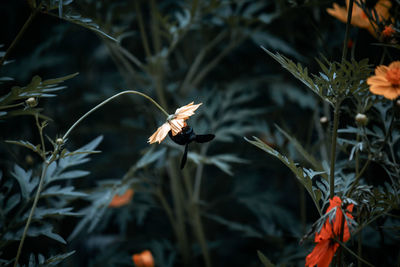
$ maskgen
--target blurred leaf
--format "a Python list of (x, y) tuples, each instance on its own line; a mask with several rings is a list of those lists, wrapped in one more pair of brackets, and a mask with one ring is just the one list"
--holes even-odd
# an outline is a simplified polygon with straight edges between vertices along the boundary
[(275, 267), (274, 263), (273, 265), (272, 263), (262, 252), (258, 251), (257, 250), (257, 254), (259, 258), (265, 267)]

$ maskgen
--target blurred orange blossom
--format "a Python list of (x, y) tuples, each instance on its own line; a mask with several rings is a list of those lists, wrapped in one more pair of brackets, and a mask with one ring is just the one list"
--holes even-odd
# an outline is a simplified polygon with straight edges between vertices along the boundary
[[(378, 27), (375, 21), (377, 20), (373, 11), (371, 12), (373, 17), (370, 22), (370, 20), (359, 5), (365, 2), (365, 0), (356, 0), (353, 5), (351, 24), (354, 26), (366, 29), (376, 38), (378, 38), (377, 31)], [(376, 12), (380, 21), (384, 20), (388, 20), (390, 16), (389, 11), (392, 5), (390, 0), (379, 0), (376, 4), (374, 8)], [(331, 15), (335, 17), (341, 21), (345, 23), (347, 22), (347, 16), (348, 12), (349, 0), (346, 0), (346, 8), (339, 6), (337, 3), (333, 3), (333, 8), (327, 8), (326, 11)]]
[(375, 75), (368, 78), (367, 83), (370, 87), (371, 92), (378, 95), (382, 95), (386, 98), (392, 100), (396, 99), (400, 94), (400, 61), (394, 61), (388, 66), (381, 65), (376, 67), (375, 71)]
[(194, 112), (202, 103), (194, 105), (194, 101), (190, 103), (177, 109), (174, 114), (170, 115), (165, 123), (157, 129), (155, 133), (148, 139), (148, 143), (152, 144), (156, 142), (161, 143), (165, 138), (170, 130), (172, 131), (172, 135), (174, 136), (181, 132), (182, 128), (186, 126), (185, 122), (188, 118), (194, 114)]
[[(342, 237), (342, 242), (347, 242), (350, 238), (350, 233), (348, 225), (346, 220), (341, 209), (342, 201), (339, 197), (335, 196), (330, 200), (330, 204), (326, 212), (327, 213), (334, 208), (336, 208), (335, 216), (331, 222), (329, 218), (327, 218), (320, 232), (315, 234), (315, 239), (316, 245), (312, 252), (306, 257), (306, 262), (305, 266), (313, 266), (318, 265), (318, 267), (328, 267), (339, 245), (335, 240)], [(349, 204), (346, 209), (346, 216), (351, 219), (353, 219), (352, 215), (349, 213), (353, 211), (354, 204)]]
[(151, 252), (148, 250), (144, 250), (143, 252), (132, 255), (132, 259), (136, 267), (154, 267), (154, 259)]
[(120, 195), (115, 195), (109, 205), (109, 207), (120, 207), (129, 203), (133, 197), (134, 193), (134, 190), (132, 189), (127, 189), (124, 194)]

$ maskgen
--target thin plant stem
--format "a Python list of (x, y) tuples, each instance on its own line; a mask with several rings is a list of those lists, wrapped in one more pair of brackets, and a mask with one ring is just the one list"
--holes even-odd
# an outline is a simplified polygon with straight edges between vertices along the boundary
[[(204, 167), (204, 163), (200, 163), (197, 167), (195, 176), (195, 180), (193, 198), (194, 202), (198, 202), (200, 198), (200, 191), (202, 175)], [(200, 155), (203, 156), (206, 154), (209, 146), (209, 143), (205, 144), (204, 144), (201, 149)]]
[(183, 173), (184, 175), (184, 182), (188, 193), (189, 199), (187, 207), (188, 213), (191, 219), (191, 225), (194, 231), (196, 237), (199, 243), (205, 263), (206, 267), (211, 267), (211, 259), (205, 235), (200, 213), (199, 202), (194, 198), (193, 194), (192, 185), (189, 173), (185, 169)]
[(10, 105), (1, 106), (0, 109), (1, 110), (2, 109), (6, 109), (20, 106), (24, 105), (24, 102), (19, 103)]
[(363, 259), (347, 247), (344, 243), (339, 240), (336, 239), (335, 242), (339, 243), (343, 249), (344, 248), (346, 250), (352, 255), (365, 264), (369, 266), (374, 267), (374, 265)]
[(0, 68), (1, 68), (11, 52), (14, 48), (17, 43), (18, 43), (29, 26), (32, 22), (41, 7), (41, 5), (39, 5), (39, 7), (34, 9), (21, 29), (11, 44), (6, 51), (4, 55), (0, 60)]
[(151, 53), (150, 48), (148, 42), (147, 36), (145, 30), (142, 15), (142, 13), (138, 3), (140, 1), (134, 1), (138, 22), (140, 33), (144, 49), (147, 57), (149, 58), (151, 57)]
[(20, 241), (17, 253), (14, 264), (14, 267), (16, 267), (18, 264), (19, 259), (21, 254), (24, 242), (31, 222), (40, 196), (41, 191), (42, 191), (46, 174), (48, 168), (51, 163), (56, 159), (59, 149), (58, 145), (55, 150), (53, 152), (51, 158), (47, 161), (44, 162), (44, 166), (42, 170), (41, 177), (39, 183), (33, 203), (31, 209), (29, 216), (25, 225), (25, 227)]
[(339, 99), (338, 98), (335, 104), (334, 114), (334, 118), (331, 145), (331, 155), (330, 161), (331, 159), (330, 170), (330, 178), (329, 182), (330, 186), (330, 198), (331, 200), (334, 196), (334, 189), (335, 171), (336, 151), (337, 138), (337, 134), (339, 122), (339, 116), (341, 100)]
[(99, 104), (87, 112), (74, 123), (67, 131), (61, 139), (65, 140), (73, 129), (83, 120), (92, 113), (107, 103), (116, 98), (122, 95), (127, 94), (136, 94), (144, 97), (149, 100), (159, 109), (168, 117), (169, 115), (156, 101), (147, 95), (143, 93), (133, 90), (128, 90), (116, 94), (110, 97)]
[(172, 157), (169, 161), (168, 171), (170, 178), (170, 183), (176, 219), (176, 228), (180, 230), (176, 232), (177, 236), (176, 237), (183, 257), (184, 265), (187, 266), (189, 265), (190, 257), (188, 242), (186, 232), (183, 203), (185, 202), (183, 197), (182, 186), (180, 182), (179, 176), (177, 172), (177, 167)]
[(43, 130), (44, 126), (41, 126), (39, 122), (38, 114), (36, 112), (35, 117), (36, 125), (39, 131), (40, 138), (42, 147), (41, 150), (44, 153), (41, 153), (41, 157), (45, 160), (46, 156), (46, 151), (44, 139), (43, 134)]
[(362, 254), (362, 233), (361, 231), (358, 235), (358, 243), (357, 254), (360, 258), (357, 258), (358, 263), (358, 267), (361, 267), (362, 265), (362, 261), (359, 259), (361, 258)]
[(342, 62), (346, 59), (348, 48), (349, 33), (350, 29), (352, 16), (352, 12), (354, 1), (355, 0), (351, 0), (349, 1), (348, 10), (347, 21), (346, 25), (345, 36), (343, 45)]

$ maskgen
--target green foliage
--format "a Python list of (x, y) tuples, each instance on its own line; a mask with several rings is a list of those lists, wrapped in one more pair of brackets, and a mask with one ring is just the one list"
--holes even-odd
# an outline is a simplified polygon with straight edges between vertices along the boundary
[[(34, 108), (37, 104), (40, 98), (45, 98), (57, 96), (52, 93), (66, 88), (66, 86), (59, 86), (59, 84), (78, 75), (78, 73), (73, 74), (69, 75), (58, 78), (45, 80), (44, 81), (38, 76), (34, 76), (31, 81), (27, 86), (22, 87), (16, 86), (12, 87), (9, 93), (0, 97), (0, 109), (5, 111), (1, 111), (0, 116), (1, 119), (22, 115), (32, 115), (39, 114), (41, 118), (49, 119), (49, 118), (40, 114), (41, 110), (40, 108)], [(21, 143), (21, 145), (34, 149), (29, 143)], [(24, 106), (24, 109), (11, 109), (19, 106)], [(32, 102), (35, 102), (31, 105), (27, 100), (31, 98), (33, 98)]]

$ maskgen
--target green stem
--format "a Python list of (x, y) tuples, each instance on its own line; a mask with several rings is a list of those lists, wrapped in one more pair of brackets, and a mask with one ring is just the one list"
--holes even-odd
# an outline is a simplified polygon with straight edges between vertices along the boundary
[(334, 196), (334, 189), (335, 171), (336, 151), (337, 138), (337, 134), (339, 122), (339, 112), (340, 108), (341, 100), (337, 99), (336, 103), (335, 103), (333, 127), (331, 145), (331, 151), (330, 178), (330, 198), (332, 199)]
[(341, 241), (336, 239), (335, 242), (339, 243), (343, 249), (344, 248), (346, 250), (352, 255), (365, 264), (369, 266), (374, 267), (374, 265), (373, 265), (367, 261), (358, 256), (358, 255), (351, 250), (342, 242)]
[(352, 12), (354, 0), (350, 0), (349, 2), (348, 9), (347, 21), (346, 25), (345, 36), (343, 45), (342, 62), (346, 59), (347, 54), (348, 46), (347, 46), (349, 38), (349, 32), (351, 24), (352, 14)]
[(2, 109), (6, 109), (20, 106), (24, 105), (24, 102), (19, 103), (10, 105), (8, 105), (0, 106), (0, 110)]
[(39, 7), (33, 10), (29, 17), (11, 44), (4, 55), (0, 60), (0, 68), (1, 68), (11, 52), (22, 37), (25, 32), (30, 24), (31, 24), (34, 18), (37, 14), (41, 5), (39, 5)]
[(65, 140), (73, 129), (84, 119), (92, 113), (101, 107), (105, 104), (116, 98), (121, 95), (126, 94), (136, 94), (144, 97), (149, 100), (158, 108), (168, 117), (169, 115), (156, 101), (147, 95), (143, 93), (136, 91), (132, 90), (128, 90), (116, 94), (116, 95), (110, 97), (99, 104), (90, 110), (77, 120), (68, 130), (61, 139)]
[(39, 183), (31, 210), (24, 229), (23, 234), (20, 241), (16, 257), (14, 264), (14, 267), (18, 266), (18, 261), (20, 257), (22, 250), (25, 238), (26, 238), (27, 232), (33, 217), (38, 201), (40, 197), (40, 194), (43, 188), (46, 173), (48, 168), (51, 163), (55, 160), (59, 150), (58, 146), (54, 151), (51, 157), (48, 162), (46, 160), (45, 165), (42, 171), (41, 177)]
[(184, 211), (183, 203), (185, 203), (183, 195), (182, 186), (180, 182), (179, 175), (177, 172), (177, 167), (174, 161), (174, 158), (169, 159), (169, 164), (168, 168), (170, 179), (170, 183), (172, 194), (173, 201), (176, 220), (175, 219), (176, 224), (175, 227), (180, 230), (176, 232), (177, 236), (176, 235), (180, 249), (183, 258), (184, 266), (190, 266), (190, 254), (188, 242), (185, 222)]
[(144, 26), (141, 9), (140, 8), (138, 2), (140, 1), (134, 1), (135, 5), (135, 9), (137, 14), (138, 23), (141, 37), (143, 45), (146, 55), (148, 58), (148, 60), (150, 60), (151, 54), (149, 46), (147, 37)]

